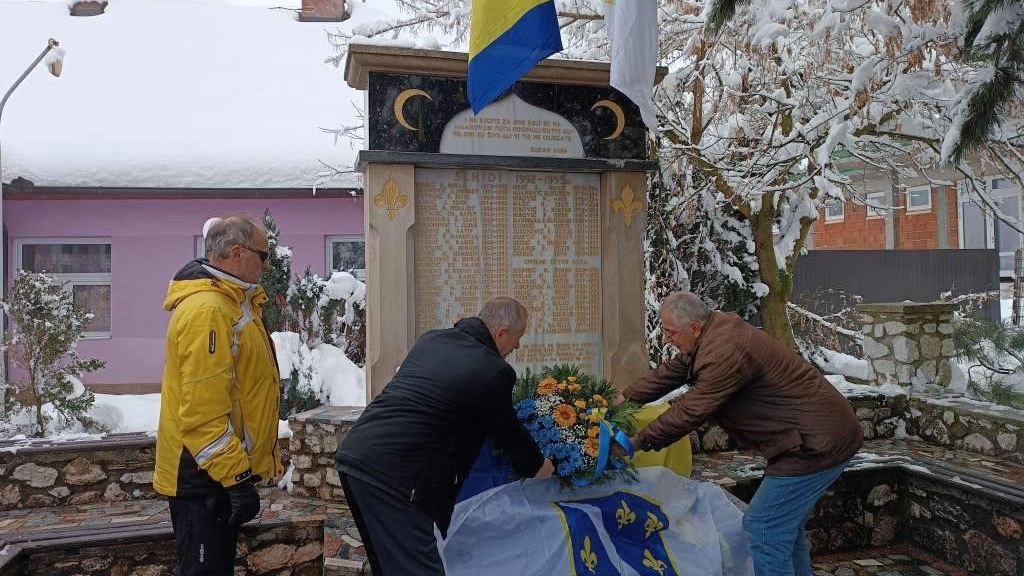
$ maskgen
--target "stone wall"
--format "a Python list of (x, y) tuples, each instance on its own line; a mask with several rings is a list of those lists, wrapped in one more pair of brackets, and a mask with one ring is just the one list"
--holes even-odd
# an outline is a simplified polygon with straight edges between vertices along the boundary
[(910, 402), (910, 431), (928, 443), (1003, 457), (1015, 462), (1024, 464), (1024, 411), (995, 407), (961, 398), (912, 398)]
[(863, 319), (863, 349), (869, 364), (868, 379), (879, 385), (896, 384), (903, 386), (928, 385), (949, 386), (951, 378), (949, 360), (954, 354), (952, 319), (956, 306), (948, 303), (919, 304), (913, 303), (894, 303), (890, 304), (864, 304), (856, 306)]
[[(163, 534), (144, 538), (100, 536), (88, 536), (65, 539), (54, 545), (38, 544), (33, 547), (26, 546), (0, 566), (0, 576), (174, 576), (175, 550), (173, 535), (168, 525)], [(276, 526), (255, 526), (243, 528), (238, 545), (238, 560), (234, 574), (238, 576), (320, 576), (323, 564), (323, 523), (319, 518), (303, 521), (296, 520)]]
[(0, 453), (0, 510), (65, 505), (75, 505), (152, 498), (156, 496), (152, 486), (155, 440), (142, 434), (114, 435), (99, 441), (62, 443), (26, 442), (19, 446), (2, 446)]
[(343, 500), (344, 496), (338, 475), (334, 465), (334, 456), (341, 439), (362, 412), (362, 407), (333, 407), (326, 406), (289, 417), (289, 425), (293, 434), (289, 443), (290, 456), (293, 467), (292, 474), (293, 494), (302, 497), (316, 498), (324, 500)]
[(900, 544), (917, 547), (959, 566), (971, 574), (994, 576), (1012, 576), (1024, 574), (1024, 501), (998, 489), (984, 488), (958, 476), (948, 477), (919, 466), (886, 465), (874, 467), (848, 470), (829, 490), (817, 505), (807, 525), (808, 539), (813, 553), (854, 550)]
[[(869, 394), (848, 397), (867, 439), (892, 438), (900, 430), (905, 430), (908, 426), (908, 400), (906, 395)], [(737, 446), (723, 429), (715, 423), (707, 423), (690, 435), (693, 452), (709, 452), (735, 449)]]

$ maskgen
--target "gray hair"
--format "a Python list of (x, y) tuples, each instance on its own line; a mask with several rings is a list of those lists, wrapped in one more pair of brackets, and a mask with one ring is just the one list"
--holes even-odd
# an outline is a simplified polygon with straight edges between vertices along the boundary
[(684, 291), (679, 291), (671, 294), (662, 302), (659, 313), (663, 315), (668, 314), (676, 321), (682, 323), (693, 321), (703, 323), (707, 321), (712, 311), (699, 297), (692, 293)]
[(247, 216), (240, 215), (226, 217), (210, 226), (205, 238), (205, 253), (207, 258), (229, 258), (231, 246), (239, 245), (250, 246), (258, 231), (263, 229)]
[(506, 327), (516, 331), (525, 330), (528, 317), (528, 311), (520, 302), (508, 297), (497, 297), (485, 303), (478, 315), (490, 331), (494, 332), (500, 328)]

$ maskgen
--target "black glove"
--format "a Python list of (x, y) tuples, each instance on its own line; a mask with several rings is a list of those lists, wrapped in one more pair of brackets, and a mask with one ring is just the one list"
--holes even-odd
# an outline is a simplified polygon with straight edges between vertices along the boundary
[(260, 512), (260, 498), (255, 486), (255, 482), (248, 478), (247, 480), (226, 489), (230, 504), (231, 511), (228, 521), (229, 527), (236, 528), (253, 519)]

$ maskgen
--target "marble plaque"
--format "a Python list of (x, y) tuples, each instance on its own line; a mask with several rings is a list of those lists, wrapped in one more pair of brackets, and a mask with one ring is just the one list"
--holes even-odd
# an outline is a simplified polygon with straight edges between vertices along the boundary
[(485, 301), (495, 296), (513, 296), (530, 310), (530, 322), (520, 349), (508, 358), (519, 373), (558, 363), (578, 364), (584, 370), (602, 378), (601, 298), (600, 175), (594, 174), (561, 173), (497, 170), (417, 169), (415, 175), (415, 271), (416, 337), (431, 329), (451, 327), (458, 318), (475, 315)]
[(561, 116), (528, 103), (514, 95), (510, 95), (487, 106), (477, 115), (468, 109), (455, 115), (445, 128), (440, 143), (440, 152), (452, 154), (475, 154), (517, 156), (532, 156), (566, 158), (580, 158), (585, 157), (582, 141), (575, 127)]

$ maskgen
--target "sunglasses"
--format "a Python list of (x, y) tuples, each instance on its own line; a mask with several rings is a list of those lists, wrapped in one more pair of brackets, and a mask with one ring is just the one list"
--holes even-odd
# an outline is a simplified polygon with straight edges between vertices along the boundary
[(242, 248), (254, 253), (258, 255), (261, 261), (261, 262), (265, 262), (270, 258), (270, 253), (267, 251), (255, 249), (245, 245), (238, 245)]

